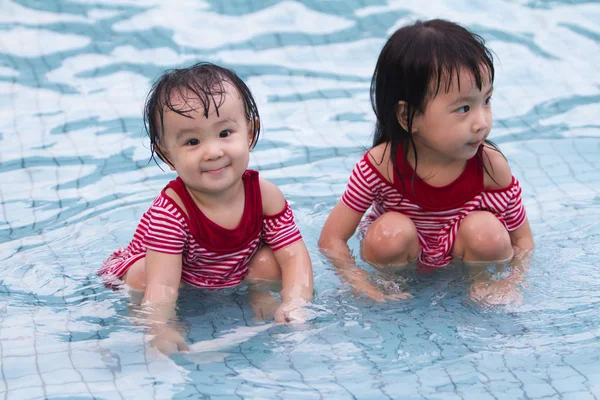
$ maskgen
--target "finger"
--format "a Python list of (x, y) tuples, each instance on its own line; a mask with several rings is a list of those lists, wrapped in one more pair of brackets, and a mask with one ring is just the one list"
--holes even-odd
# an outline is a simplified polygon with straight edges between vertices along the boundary
[(291, 310), (290, 312), (286, 313), (286, 322), (291, 323), (303, 323), (307, 320), (304, 314), (301, 310)]
[(189, 351), (189, 345), (184, 341), (186, 340), (183, 340), (177, 343), (178, 349), (180, 352), (185, 351)]
[(350, 290), (350, 293), (356, 297), (362, 300), (365, 300), (365, 296), (366, 297), (377, 302), (385, 302), (385, 299), (386, 300), (384, 296), (381, 292), (375, 291), (375, 293), (368, 291), (360, 291), (354, 288), (355, 289)]
[(375, 296), (368, 295), (368, 297), (376, 302), (381, 303), (385, 302), (386, 300), (386, 299), (383, 295), (379, 295)]
[(276, 312), (274, 316), (274, 319), (275, 323), (286, 323), (286, 316), (281, 312)]
[(403, 300), (411, 298), (413, 298), (413, 295), (407, 292), (403, 292), (401, 293), (394, 294), (388, 295), (386, 295), (386, 298), (392, 300)]
[(377, 293), (367, 293), (367, 296), (373, 300), (377, 302), (384, 302), (386, 301), (386, 297), (383, 293), (379, 292), (375, 292)]
[(168, 356), (172, 354), (177, 353), (178, 349), (176, 344), (172, 342), (164, 340), (156, 340), (158, 341), (153, 342), (153, 346), (162, 353)]

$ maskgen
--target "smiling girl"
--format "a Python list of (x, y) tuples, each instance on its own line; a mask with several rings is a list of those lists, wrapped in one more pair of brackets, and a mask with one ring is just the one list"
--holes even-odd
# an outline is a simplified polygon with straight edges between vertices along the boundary
[[(249, 153), (256, 143), (260, 132), (259, 114), (250, 90), (234, 72), (209, 63), (200, 63), (191, 67), (168, 71), (158, 79), (149, 93), (144, 118), (153, 152), (179, 176), (168, 183), (142, 217), (128, 247), (115, 251), (104, 263), (99, 273), (109, 282), (126, 285), (129, 289), (143, 293), (143, 304), (148, 306), (157, 346), (166, 352), (188, 348), (184, 340), (169, 323), (182, 284), (205, 289), (218, 289), (236, 286), (244, 282), (249, 284), (281, 281), (281, 304), (274, 313), (275, 322), (302, 321), (301, 306), (311, 300), (313, 292), (312, 267), (306, 247), (294, 220), (292, 210), (279, 189), (267, 180), (260, 178), (258, 172), (248, 169)], [(266, 291), (259, 293), (251, 291), (251, 301), (271, 296)], [(268, 317), (260, 305), (252, 304), (259, 317)]]

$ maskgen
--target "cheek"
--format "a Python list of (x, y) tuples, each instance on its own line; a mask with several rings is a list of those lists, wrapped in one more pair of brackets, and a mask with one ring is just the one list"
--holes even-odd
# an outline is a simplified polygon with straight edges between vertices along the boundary
[(427, 121), (423, 128), (428, 134), (434, 136), (439, 137), (443, 140), (444, 137), (448, 136), (448, 132), (452, 129), (453, 125), (452, 121), (447, 118), (441, 116), (438, 118), (432, 118)]
[(232, 156), (241, 160), (248, 160), (249, 158), (249, 148), (246, 142), (242, 143), (240, 143), (236, 144), (234, 148), (230, 151)]
[(240, 151), (240, 156), (247, 164), (249, 161), (249, 151), (246, 149), (245, 149), (241, 152)]

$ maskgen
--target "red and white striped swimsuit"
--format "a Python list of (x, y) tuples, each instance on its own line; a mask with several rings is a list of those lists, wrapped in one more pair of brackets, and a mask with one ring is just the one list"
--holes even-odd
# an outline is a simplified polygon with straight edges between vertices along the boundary
[[(356, 165), (352, 172), (346, 189), (342, 197), (342, 202), (353, 211), (363, 214), (372, 206), (371, 212), (364, 218), (359, 227), (360, 232), (364, 234), (371, 223), (386, 212), (392, 211), (401, 213), (409, 217), (416, 226), (419, 240), (422, 249), (419, 260), (422, 264), (435, 267), (444, 266), (452, 260), (451, 253), (459, 226), (464, 218), (472, 212), (483, 210), (491, 212), (504, 224), (508, 231), (516, 230), (524, 223), (526, 215), (522, 200), (522, 191), (517, 179), (513, 176), (511, 184), (507, 188), (495, 189), (484, 189), (484, 170), (479, 155), (468, 160), (464, 171), (454, 182), (442, 187), (435, 187), (428, 184), (417, 176), (409, 163), (404, 161), (402, 146), (396, 152), (397, 165), (404, 183), (404, 188), (400, 180), (391, 184), (373, 165), (367, 152)], [(480, 146), (479, 153), (484, 150)]]
[[(231, 229), (223, 228), (206, 217), (196, 205), (180, 178), (170, 181), (143, 216), (128, 247), (117, 250), (104, 262), (99, 274), (109, 281), (122, 277), (133, 263), (145, 256), (148, 249), (162, 253), (175, 254), (182, 254), (182, 280), (195, 287), (216, 289), (238, 285), (247, 273), (250, 259), (262, 245), (267, 245), (274, 251), (284, 248), (301, 239), (301, 235), (295, 222), (292, 211), (288, 202), (279, 214), (267, 216), (263, 215), (261, 192), (257, 171), (247, 170), (243, 177), (245, 196), (245, 203), (243, 215), (238, 227)], [(165, 193), (167, 188), (173, 189), (182, 201), (188, 214)]]

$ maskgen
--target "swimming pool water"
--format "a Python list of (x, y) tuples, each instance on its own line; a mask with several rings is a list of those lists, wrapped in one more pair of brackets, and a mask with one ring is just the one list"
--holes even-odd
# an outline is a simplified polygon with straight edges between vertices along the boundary
[[(52, 0), (1, 0), (0, 13), (0, 395), (6, 399), (59, 398), (158, 398), (559, 399), (596, 399), (600, 397), (600, 82), (597, 67), (600, 61), (600, 5), (597, 1), (483, 0), (382, 1), (378, 0), (268, 1)], [(395, 277), (380, 276), (378, 284), (387, 291), (405, 287), (415, 296), (410, 300), (377, 304), (354, 297), (317, 250), (316, 241), (326, 217), (344, 189), (351, 168), (371, 141), (373, 116), (368, 99), (369, 82), (378, 52), (389, 34), (408, 20), (441, 17), (461, 22), (483, 36), (497, 56), (492, 139), (500, 146), (524, 188), (524, 198), (537, 246), (522, 286), (521, 304), (494, 307), (475, 304), (469, 297), (469, 273), (459, 265), (431, 274), (411, 272)], [(217, 292), (185, 291), (178, 312), (189, 343), (199, 343), (202, 352), (166, 358), (147, 346), (138, 311), (122, 294), (105, 288), (94, 273), (112, 250), (127, 244), (142, 213), (173, 174), (149, 162), (148, 142), (142, 132), (141, 109), (150, 83), (164, 69), (188, 65), (204, 59), (235, 69), (248, 82), (257, 100), (264, 130), (250, 164), (280, 187), (292, 205), (313, 260), (316, 294), (312, 322), (298, 326), (263, 326), (252, 318), (245, 289)]]

